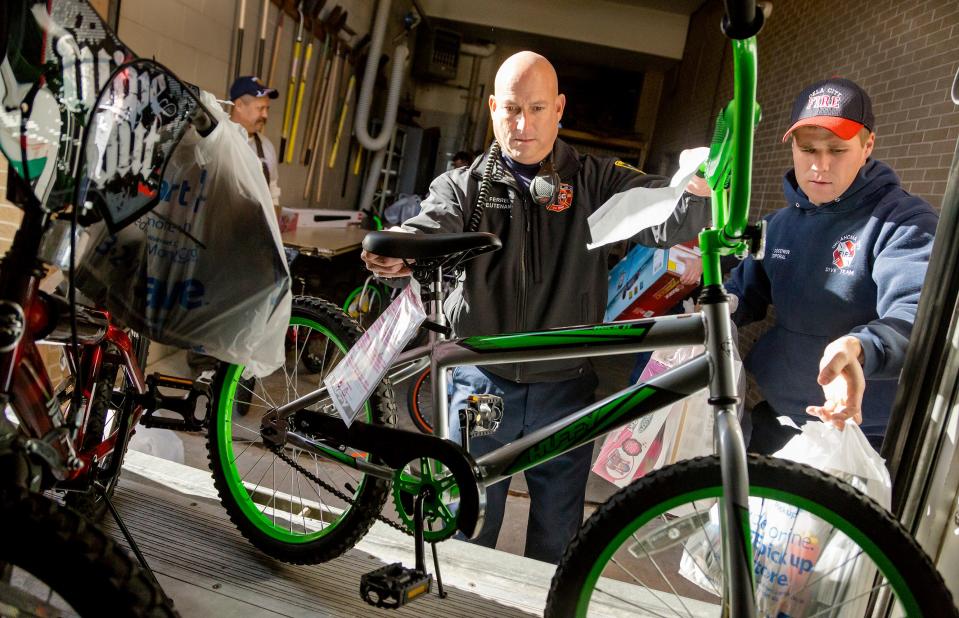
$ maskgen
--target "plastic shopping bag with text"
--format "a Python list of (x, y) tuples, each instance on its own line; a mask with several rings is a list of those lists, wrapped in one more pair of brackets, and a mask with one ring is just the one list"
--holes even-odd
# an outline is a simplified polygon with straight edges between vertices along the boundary
[(203, 92), (201, 98), (219, 123), (206, 138), (191, 128), (180, 141), (168, 163), (160, 191), (160, 202), (156, 207), (114, 235), (101, 223), (91, 227), (89, 249), (78, 266), (76, 284), (89, 298), (109, 310), (120, 322), (159, 342), (200, 352), (230, 363), (243, 364), (256, 375), (267, 375), (280, 366), (284, 358), (284, 338), (289, 322), (292, 301), (289, 274), (268, 187), (255, 154), (248, 145), (243, 128), (230, 121), (210, 94)]
[[(823, 608), (843, 606), (843, 615), (863, 615), (876, 571), (875, 567), (857, 544), (835, 527), (816, 516), (797, 507), (769, 499), (749, 498), (758, 615), (772, 617), (787, 616), (794, 617), (815, 615)], [(792, 439), (776, 456), (804, 463), (841, 478), (888, 508), (891, 496), (891, 482), (882, 460), (868, 442), (859, 427), (850, 421), (842, 432), (825, 423), (813, 421), (805, 424), (801, 433)], [(712, 591), (722, 580), (721, 548), (718, 508), (714, 506), (709, 513), (709, 523), (685, 542), (679, 573), (704, 589)]]

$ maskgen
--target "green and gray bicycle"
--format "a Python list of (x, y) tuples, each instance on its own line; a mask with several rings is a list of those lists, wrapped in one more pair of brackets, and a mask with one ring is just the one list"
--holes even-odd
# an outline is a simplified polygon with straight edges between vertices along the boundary
[[(705, 282), (701, 313), (541, 331), (451, 339), (442, 310), (444, 273), (462, 269), (466, 261), (500, 246), (491, 234), (419, 235), (373, 232), (363, 242), (369, 252), (408, 259), (425, 291), (430, 343), (402, 353), (367, 401), (359, 419), (347, 429), (334, 407), (322, 380), (344, 357), (363, 332), (334, 305), (315, 299), (295, 299), (285, 367), (250, 384), (239, 365), (222, 367), (213, 386), (215, 416), (209, 427), (209, 454), (217, 489), (232, 520), (252, 543), (274, 557), (301, 564), (333, 559), (354, 546), (378, 518), (415, 535), (417, 568), (388, 567), (364, 580), (362, 591), (370, 603), (394, 608), (429, 588), (422, 557), (424, 543), (444, 540), (458, 531), (473, 537), (481, 528), (486, 487), (599, 437), (620, 426), (706, 388), (715, 411), (714, 442), (716, 455), (669, 465), (634, 482), (598, 508), (571, 543), (554, 576), (546, 609), (546, 616), (849, 616), (890, 609), (895, 616), (959, 616), (943, 581), (917, 543), (888, 512), (843, 481), (800, 464), (746, 455), (736, 412), (737, 402), (727, 298), (721, 283), (720, 255), (762, 256), (763, 226), (748, 224), (753, 133), (759, 114), (756, 102), (756, 35), (764, 17), (752, 2), (728, 4), (724, 28), (732, 40), (735, 74), (734, 98), (720, 115), (705, 174), (713, 192), (713, 227), (700, 233)], [(463, 365), (485, 365), (619, 354), (704, 343), (706, 353), (645, 383), (634, 384), (545, 428), (476, 459), (468, 455), (468, 435), (449, 438), (446, 370)], [(392, 383), (419, 374), (427, 365), (433, 378), (434, 436), (396, 429)], [(494, 431), (502, 402), (478, 396), (465, 412), (465, 432)], [(250, 401), (246, 415), (234, 411)]]

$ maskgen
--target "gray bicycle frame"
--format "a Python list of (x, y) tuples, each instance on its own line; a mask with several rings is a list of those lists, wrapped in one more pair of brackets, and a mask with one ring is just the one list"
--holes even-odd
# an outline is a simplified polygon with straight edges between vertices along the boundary
[[(419, 373), (428, 364), (431, 370), (435, 436), (450, 440), (447, 371), (460, 366), (478, 366), (623, 354), (672, 347), (705, 344), (705, 353), (646, 382), (633, 384), (562, 419), (476, 459), (484, 488), (585, 444), (626, 423), (663, 408), (707, 387), (715, 413), (713, 444), (720, 461), (723, 484), (721, 503), (724, 563), (731, 595), (752, 606), (752, 556), (748, 531), (742, 529), (742, 513), (748, 513), (748, 481), (744, 442), (736, 411), (738, 399), (728, 302), (724, 299), (704, 306), (701, 313), (636, 320), (610, 324), (574, 327), (482, 338), (492, 342), (508, 338), (519, 341), (531, 339), (519, 349), (492, 349), (470, 344), (475, 338), (449, 339), (431, 330), (428, 344), (402, 353), (393, 363), (389, 377), (397, 383)], [(430, 286), (429, 319), (442, 326), (447, 325), (443, 310), (442, 269), (435, 270)], [(634, 330), (633, 336), (564, 345), (555, 341), (570, 333), (598, 331)], [(277, 408), (277, 412), (283, 419), (327, 397), (325, 386)], [(388, 471), (365, 465), (363, 471), (385, 478), (392, 478)], [(302, 447), (324, 454), (304, 440)]]

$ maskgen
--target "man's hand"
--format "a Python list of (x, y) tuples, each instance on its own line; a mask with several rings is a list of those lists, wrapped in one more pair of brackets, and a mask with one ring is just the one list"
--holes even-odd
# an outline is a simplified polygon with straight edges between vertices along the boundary
[(366, 268), (379, 277), (388, 278), (402, 277), (411, 275), (411, 271), (404, 263), (402, 259), (382, 256), (362, 250), (360, 258), (364, 261)]
[(696, 196), (707, 198), (711, 197), (711, 191), (706, 179), (694, 174), (684, 190)]
[(685, 285), (698, 285), (700, 281), (703, 271), (703, 267), (701, 259), (697, 257), (691, 257), (687, 258), (679, 258), (684, 263), (685, 267), (683, 274), (680, 277), (680, 282)]
[(841, 431), (846, 420), (851, 418), (858, 424), (862, 424), (862, 401), (865, 388), (865, 380), (862, 368), (862, 347), (858, 338), (851, 336), (843, 336), (827, 345), (820, 363), (820, 371), (817, 382), (823, 387), (826, 402), (821, 406), (808, 406), (806, 410), (808, 414), (818, 417), (825, 422), (830, 422)]

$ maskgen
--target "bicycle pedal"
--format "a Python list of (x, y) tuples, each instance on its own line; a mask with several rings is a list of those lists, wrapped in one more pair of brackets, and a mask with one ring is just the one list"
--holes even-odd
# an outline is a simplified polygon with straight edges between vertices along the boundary
[(417, 569), (404, 567), (401, 563), (392, 563), (361, 576), (360, 591), (361, 597), (369, 604), (379, 608), (396, 609), (406, 604), (425, 593), (429, 593), (432, 586), (433, 576)]
[(148, 376), (148, 381), (152, 382), (155, 386), (187, 391), (193, 390), (194, 381), (188, 378), (168, 375), (157, 373)]
[[(209, 410), (211, 395), (211, 385), (208, 379), (201, 378), (196, 380), (156, 373), (147, 377), (148, 393), (142, 397), (142, 404), (147, 409), (140, 421), (144, 426), (183, 431), (199, 431), (203, 429), (205, 418), (209, 417)], [(197, 402), (202, 396), (206, 403), (206, 411), (202, 418), (197, 418), (195, 414)], [(154, 415), (157, 410), (163, 410), (175, 413), (180, 418), (172, 418)], [(184, 393), (164, 394), (159, 391), (160, 387)]]
[(469, 437), (479, 437), (493, 435), (498, 429), (503, 417), (503, 402), (501, 397), (487, 394), (481, 395), (474, 394), (467, 397), (466, 403), (465, 418), (469, 428)]

